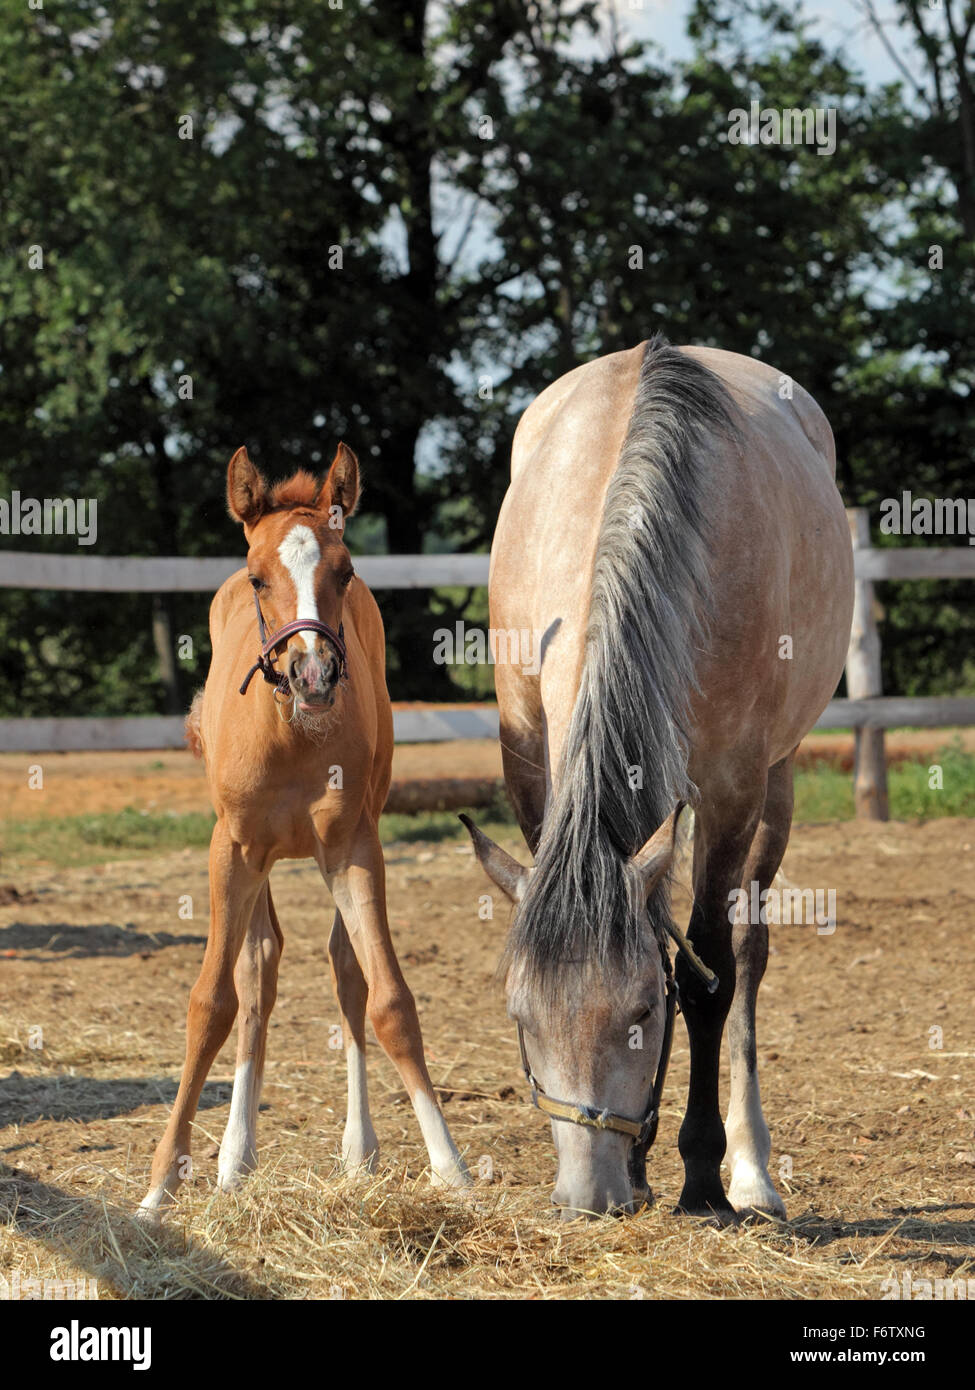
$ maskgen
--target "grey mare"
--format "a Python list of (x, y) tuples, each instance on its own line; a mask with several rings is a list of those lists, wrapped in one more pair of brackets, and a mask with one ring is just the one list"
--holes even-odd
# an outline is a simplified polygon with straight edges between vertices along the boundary
[[(710, 993), (684, 952), (677, 956), (676, 976), (690, 1043), (690, 1090), (678, 1143), (685, 1170), (680, 1209), (730, 1220), (743, 1210), (785, 1215), (769, 1174), (770, 1136), (762, 1111), (756, 1065), (756, 998), (769, 953), (767, 925), (729, 907), (741, 885), (771, 886), (791, 827), (794, 750), (829, 701), (844, 667), (853, 603), (852, 544), (837, 487), (833, 436), (822, 410), (800, 386), (758, 360), (719, 350), (671, 346), (656, 339), (583, 365), (555, 382), (526, 410), (515, 435), (510, 482), (493, 541), (490, 577), (491, 626), (495, 631), (530, 630), (543, 651), (536, 674), (511, 660), (495, 666), (505, 777), (520, 825), (536, 862), (529, 871), (472, 828), (478, 859), (516, 905), (503, 964), (508, 1011), (520, 1026), (526, 1067), (543, 1095), (560, 1098), (582, 1123), (552, 1122), (559, 1169), (553, 1200), (566, 1215), (632, 1210), (647, 1193), (645, 1116), (666, 1030), (664, 941), (671, 919), (669, 880), (679, 802), (694, 807), (693, 904), (687, 937), (720, 983)], [(728, 1020), (732, 1085), (726, 1123), (719, 1110), (719, 1053)], [(593, 1115), (631, 1118), (630, 1131), (584, 1120)], [(719, 1170), (727, 1149), (730, 1174), (728, 1197)]]

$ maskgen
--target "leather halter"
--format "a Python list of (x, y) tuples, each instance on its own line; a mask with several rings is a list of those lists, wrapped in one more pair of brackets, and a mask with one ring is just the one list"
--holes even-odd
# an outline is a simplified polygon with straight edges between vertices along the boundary
[(292, 692), (287, 675), (275, 667), (276, 647), (287, 638), (299, 632), (312, 631), (325, 638), (333, 648), (339, 661), (339, 678), (347, 677), (347, 651), (344, 638), (344, 626), (341, 622), (337, 632), (329, 625), (317, 619), (298, 619), (286, 624), (268, 636), (257, 591), (253, 590), (261, 643), (261, 655), (249, 670), (238, 692), (244, 695), (255, 673), (260, 670), (265, 681), (274, 685), (283, 696), (290, 697)]
[[(527, 1056), (522, 1023), (518, 1023), (517, 1032), (523, 1070), (529, 1085), (533, 1105), (554, 1120), (569, 1122), (600, 1130), (619, 1132), (630, 1136), (636, 1145), (646, 1151), (655, 1141), (658, 1126), (660, 1105), (672, 1048), (674, 1020), (679, 1003), (679, 992), (668, 952), (661, 942), (661, 955), (664, 962), (666, 1010), (662, 1048), (657, 1070), (643, 1115), (640, 1119), (631, 1119), (608, 1110), (557, 1099), (546, 1094), (532, 1071)], [(718, 977), (701, 962), (681, 933), (675, 928), (668, 927), (692, 969), (701, 976), (711, 994), (718, 988)]]

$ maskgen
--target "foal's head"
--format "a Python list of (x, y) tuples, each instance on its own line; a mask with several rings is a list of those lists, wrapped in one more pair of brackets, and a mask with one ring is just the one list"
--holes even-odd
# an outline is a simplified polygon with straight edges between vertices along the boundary
[[(243, 525), (248, 544), (247, 567), (250, 582), (258, 597), (269, 632), (299, 619), (323, 621), (337, 631), (341, 622), (345, 595), (354, 575), (353, 562), (343, 541), (345, 522), (354, 512), (359, 496), (359, 469), (355, 454), (341, 442), (324, 483), (304, 470), (270, 488), (242, 446), (234, 455), (228, 469), (227, 495), (230, 514)], [(311, 715), (331, 706), (340, 671), (337, 654), (324, 636), (313, 631), (299, 631), (291, 636), (280, 663), (302, 712)]]

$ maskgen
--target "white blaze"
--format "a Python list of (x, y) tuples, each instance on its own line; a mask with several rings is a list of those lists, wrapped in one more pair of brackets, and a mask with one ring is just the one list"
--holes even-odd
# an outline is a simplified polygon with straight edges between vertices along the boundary
[[(278, 555), (289, 574), (295, 587), (297, 598), (296, 620), (309, 619), (317, 621), (319, 616), (316, 603), (314, 578), (321, 555), (319, 544), (311, 529), (303, 525), (295, 525), (284, 538), (278, 548)], [(298, 634), (304, 638), (306, 650), (311, 651), (315, 632)]]

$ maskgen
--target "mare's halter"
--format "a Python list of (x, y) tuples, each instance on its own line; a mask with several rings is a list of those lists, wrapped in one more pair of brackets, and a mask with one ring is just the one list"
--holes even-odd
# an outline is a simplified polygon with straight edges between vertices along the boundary
[(298, 619), (283, 626), (268, 636), (258, 594), (255, 589), (254, 594), (261, 644), (261, 655), (247, 673), (238, 693), (245, 694), (253, 676), (259, 669), (265, 681), (275, 686), (275, 697), (279, 691), (282, 697), (289, 698), (292, 694), (287, 674), (275, 668), (276, 647), (287, 638), (299, 632), (312, 631), (325, 638), (334, 650), (339, 662), (339, 677), (347, 677), (347, 652), (344, 637), (344, 625), (340, 623), (337, 633), (330, 625), (316, 619)]
[[(629, 1135), (644, 1153), (654, 1142), (657, 1132), (660, 1104), (670, 1058), (675, 1014), (679, 1004), (679, 992), (668, 951), (661, 941), (660, 947), (665, 977), (666, 1014), (661, 1054), (657, 1070), (642, 1118), (631, 1119), (605, 1109), (557, 1099), (546, 1094), (532, 1071), (527, 1057), (522, 1024), (518, 1023), (517, 1031), (523, 1069), (530, 1088), (532, 1103), (551, 1119), (573, 1123), (600, 1130), (613, 1131)], [(677, 942), (680, 952), (706, 985), (710, 994), (718, 988), (718, 977), (703, 964), (683, 934), (672, 924), (666, 928)]]

